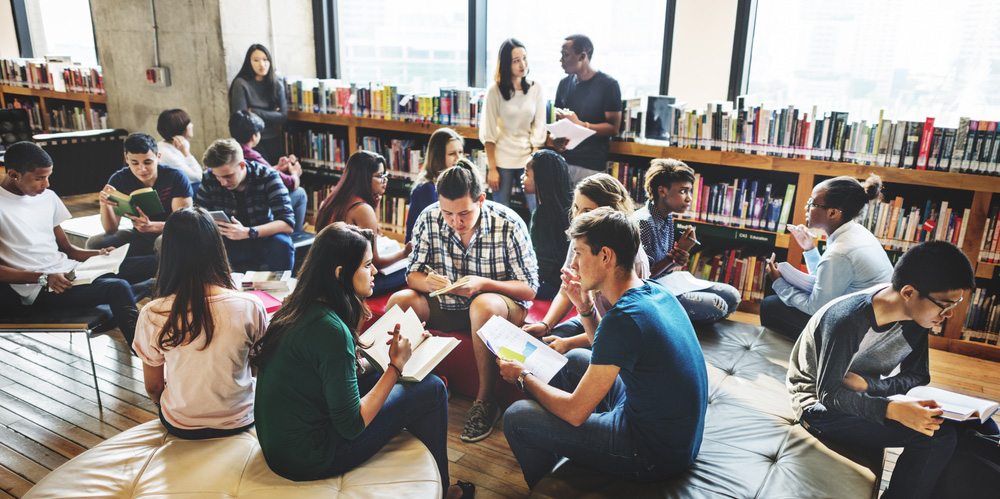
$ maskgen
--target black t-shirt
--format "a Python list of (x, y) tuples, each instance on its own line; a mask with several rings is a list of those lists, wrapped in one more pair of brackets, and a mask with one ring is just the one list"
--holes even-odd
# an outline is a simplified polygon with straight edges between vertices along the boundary
[[(175, 168), (159, 164), (157, 171), (157, 177), (152, 187), (157, 193), (164, 211), (163, 213), (149, 216), (150, 221), (165, 221), (172, 211), (172, 198), (189, 198), (193, 196), (193, 192), (190, 182), (184, 174)], [(135, 190), (146, 187), (131, 171), (129, 167), (125, 167), (110, 176), (108, 184), (124, 194), (129, 194)]]
[[(590, 123), (607, 123), (605, 112), (620, 112), (622, 108), (620, 87), (617, 80), (599, 71), (587, 81), (578, 81), (575, 75), (569, 75), (559, 82), (554, 106), (574, 111), (580, 120)], [(569, 164), (597, 171), (605, 171), (609, 149), (609, 137), (598, 136), (595, 134), (585, 140), (572, 150), (568, 150), (561, 153)]]

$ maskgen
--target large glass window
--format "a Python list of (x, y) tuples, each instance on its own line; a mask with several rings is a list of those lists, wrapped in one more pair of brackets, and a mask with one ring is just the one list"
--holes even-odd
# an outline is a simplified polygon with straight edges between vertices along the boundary
[(465, 86), (468, 81), (468, 0), (423, 0), (419, 2), (404, 0), (337, 0), (339, 37), (342, 79), (354, 82), (370, 81), (399, 85), (402, 92), (435, 92), (442, 86)]
[(25, 4), (28, 17), (29, 29), (34, 56), (40, 58), (46, 56), (70, 56), (74, 62), (89, 66), (97, 66), (97, 59), (93, 26), (89, 1), (77, 0), (28, 0)]
[(566, 76), (559, 63), (560, 50), (566, 36), (579, 33), (590, 37), (594, 45), (593, 66), (618, 80), (624, 97), (659, 93), (666, 8), (666, 0), (620, 0), (613, 2), (602, 0), (515, 0), (499, 1), (487, 1), (487, 84), (493, 81), (501, 41), (513, 37), (525, 44), (529, 62), (529, 77), (541, 83), (547, 95), (553, 99), (558, 81)]
[(831, 2), (805, 2), (798, 0), (758, 0), (756, 23), (751, 30), (752, 49), (746, 88), (752, 104), (763, 102), (771, 106), (793, 105), (806, 107), (818, 104), (822, 110), (852, 111), (860, 119), (874, 117), (882, 107), (892, 119), (917, 120), (934, 116), (942, 126), (956, 126), (959, 116), (996, 120), (1000, 117), (1000, 33), (1000, 3), (977, 0), (955, 0), (947, 3), (934, 0), (842, 0)]

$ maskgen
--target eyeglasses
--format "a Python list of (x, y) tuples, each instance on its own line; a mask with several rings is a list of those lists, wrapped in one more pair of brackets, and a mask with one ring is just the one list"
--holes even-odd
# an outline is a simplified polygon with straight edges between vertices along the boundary
[(384, 173), (377, 173), (372, 175), (373, 179), (378, 179), (379, 181), (386, 182), (389, 177), (388, 173), (382, 172)]
[(816, 204), (814, 203), (814, 199), (811, 197), (807, 200), (807, 202), (805, 206), (807, 210), (808, 210), (814, 207), (819, 208), (825, 209), (829, 209), (832, 207)]
[(961, 297), (956, 301), (946, 305), (941, 303), (918, 291), (917, 291), (919, 295), (925, 298), (932, 303), (941, 309), (938, 315), (943, 315), (947, 312), (955, 308), (963, 301), (964, 297)]

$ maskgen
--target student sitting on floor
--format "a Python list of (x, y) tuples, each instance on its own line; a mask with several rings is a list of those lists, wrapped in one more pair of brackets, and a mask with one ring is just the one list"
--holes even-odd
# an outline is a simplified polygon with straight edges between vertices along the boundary
[[(428, 328), (446, 331), (466, 331), (471, 333), (479, 379), (478, 393), (461, 436), (462, 441), (473, 442), (489, 437), (500, 410), (491, 400), (498, 373), (493, 354), (476, 332), (493, 316), (497, 315), (518, 326), (522, 325), (538, 286), (536, 257), (525, 224), (518, 215), (508, 208), (485, 200), (482, 180), (469, 162), (460, 161), (458, 165), (445, 171), (439, 176), (436, 189), (439, 201), (424, 209), (414, 228), (414, 251), (410, 256), (407, 279), (410, 288), (399, 291), (390, 297), (386, 309), (398, 304), (403, 310), (411, 307)], [(432, 298), (428, 293), (445, 288), (462, 279), (465, 284)]]
[(22, 306), (71, 306), (92, 307), (103, 304), (110, 305), (112, 313), (128, 345), (132, 344), (138, 312), (131, 285), (150, 279), (157, 272), (156, 256), (127, 257), (123, 262), (117, 275), (107, 275), (98, 278), (91, 284), (74, 286), (67, 276), (80, 263), (94, 256), (108, 254), (112, 248), (88, 251), (71, 245), (60, 224), (72, 217), (57, 195), (48, 188), (48, 179), (54, 170), (51, 157), (35, 143), (19, 142), (7, 148), (5, 159), (6, 174), (0, 183), (0, 284), (0, 306), (3, 310), (15, 312)]
[[(869, 202), (881, 197), (882, 183), (878, 175), (872, 174), (863, 184), (851, 177), (838, 177), (824, 181), (814, 187), (806, 205), (806, 226), (788, 226), (789, 232), (803, 250), (803, 256), (810, 274), (816, 277), (812, 289), (807, 292), (794, 287), (782, 277), (777, 265), (772, 262), (766, 267), (776, 294), (765, 298), (760, 305), (760, 319), (762, 325), (792, 339), (796, 339), (812, 315), (831, 300), (891, 280), (892, 265), (881, 243), (863, 226), (855, 221)], [(828, 236), (826, 249), (821, 255), (808, 228), (824, 230)]]
[(540, 300), (551, 301), (559, 291), (562, 263), (568, 249), (568, 242), (564, 234), (570, 221), (567, 215), (570, 211), (573, 197), (573, 187), (570, 181), (566, 164), (562, 156), (552, 150), (540, 150), (531, 155), (525, 166), (521, 181), (524, 193), (536, 200), (535, 209), (531, 212), (529, 229), (539, 264), (539, 277), (540, 283), (536, 298)]
[[(135, 133), (128, 136), (124, 143), (124, 155), (127, 166), (114, 173), (99, 194), (101, 223), (106, 233), (88, 238), (86, 245), (88, 249), (97, 249), (109, 246), (120, 246), (130, 243), (129, 256), (152, 255), (159, 250), (164, 223), (170, 213), (181, 208), (192, 206), (192, 187), (184, 173), (171, 166), (159, 164), (160, 155), (154, 138), (144, 133)], [(158, 214), (146, 214), (138, 207), (140, 216), (123, 215), (132, 221), (133, 229), (119, 230), (121, 217), (113, 212), (118, 203), (109, 197), (110, 193), (119, 192), (127, 196), (134, 190), (152, 187), (158, 194), (163, 212)]]
[[(388, 182), (385, 159), (379, 154), (363, 150), (352, 154), (348, 160), (341, 179), (319, 207), (315, 222), (316, 229), (320, 230), (331, 223), (339, 221), (370, 230), (378, 236), (381, 232), (379, 226), (380, 204)], [(402, 268), (387, 275), (380, 273), (376, 275), (374, 294), (380, 295), (395, 291), (406, 283), (406, 270)], [(373, 260), (377, 269), (382, 269), (408, 257), (413, 248), (413, 243), (408, 241), (402, 249), (389, 253), (379, 252), (377, 245), (373, 247), (374, 256)]]
[[(952, 311), (975, 285), (974, 272), (965, 254), (951, 243), (935, 241), (918, 245), (907, 251), (895, 266), (890, 284), (883, 284), (833, 300), (811, 317), (792, 350), (786, 382), (793, 408), (803, 427), (816, 437), (859, 447), (903, 447), (883, 498), (930, 498), (938, 480), (956, 449), (956, 435), (969, 424), (940, 419), (943, 410), (932, 400), (908, 402), (892, 401), (886, 397), (905, 393), (912, 388), (929, 382), (928, 331), (952, 316)], [(978, 430), (994, 435), (999, 432), (991, 419)]]
[(579, 300), (590, 291), (599, 290), (614, 306), (596, 327), (592, 318), (583, 322), (593, 342), (593, 352), (577, 348), (567, 354), (569, 361), (548, 385), (542, 382), (517, 361), (497, 359), (504, 380), (512, 383), (532, 398), (513, 403), (504, 415), (504, 433), (529, 487), (533, 487), (564, 457), (622, 478), (640, 481), (661, 481), (692, 464), (701, 446), (708, 395), (707, 367), (697, 337), (678, 300), (657, 281), (642, 281), (632, 269), (640, 241), (638, 227), (630, 217), (606, 207), (577, 217), (568, 232), (575, 252), (571, 271), (564, 271), (565, 291)]
[[(598, 291), (584, 295), (582, 302), (574, 303), (564, 289), (560, 288), (543, 320), (537, 323), (523, 325), (522, 329), (548, 343), (550, 347), (563, 354), (575, 348), (591, 348), (591, 342), (585, 331), (582, 320), (592, 316), (595, 325), (611, 308), (611, 303)], [(632, 217), (633, 213), (633, 202), (628, 192), (616, 178), (604, 173), (598, 173), (585, 178), (576, 185), (573, 197), (572, 215), (574, 219), (599, 207), (608, 207)], [(640, 243), (634, 265), (635, 274), (641, 279), (649, 278), (649, 262)], [(568, 245), (568, 250), (562, 268), (569, 268), (574, 257), (572, 245)], [(563, 322), (559, 323), (575, 305), (578, 316)]]
[(239, 433), (253, 425), (254, 382), (248, 362), (251, 345), (261, 338), (268, 325), (263, 303), (255, 295), (235, 291), (222, 237), (212, 217), (202, 208), (185, 208), (173, 213), (167, 220), (155, 293), (158, 298), (145, 305), (139, 314), (133, 348), (143, 363), (145, 387), (151, 399), (158, 404), (161, 421), (171, 435), (188, 439), (212, 438)]
[(338, 221), (319, 232), (303, 264), (296, 288), (276, 313), (264, 338), (256, 344), (252, 363), (259, 368), (256, 398), (257, 435), (268, 466), (276, 473), (291, 480), (314, 480), (343, 474), (365, 463), (404, 428), (425, 444), (433, 456), (447, 497), (465, 497), (464, 488), (470, 489), (468, 498), (475, 494), (472, 484), (449, 486), (447, 446), (448, 396), (444, 383), (436, 375), (429, 375), (419, 382), (401, 384), (397, 382), (411, 354), (410, 341), (400, 334), (398, 326), (379, 341), (389, 340), (389, 368), (380, 375), (372, 373), (359, 379), (358, 351), (361, 347), (359, 328), (371, 314), (364, 300), (371, 295), (376, 268), (373, 263), (372, 232)]
[(682, 275), (679, 269), (688, 263), (689, 253), (677, 244), (673, 214), (682, 214), (690, 208), (694, 177), (694, 171), (681, 161), (670, 159), (654, 159), (646, 173), (645, 188), (648, 199), (645, 206), (636, 212), (635, 217), (639, 224), (644, 248), (649, 258), (651, 278), (658, 280), (674, 293), (692, 322), (714, 322), (725, 318), (734, 313), (741, 300), (740, 292), (729, 284), (700, 280), (701, 288), (692, 290), (682, 285), (695, 280), (689, 275)]
[(293, 269), (294, 251), (290, 236), (294, 226), (294, 219), (288, 192), (275, 170), (255, 162), (244, 160), (241, 147), (234, 139), (218, 139), (208, 148), (202, 162), (208, 167), (195, 198), (196, 204), (210, 211), (223, 211), (230, 222), (217, 221), (222, 234), (231, 265), (235, 271), (262, 270), (280, 271)]
[(277, 166), (272, 165), (253, 148), (260, 142), (261, 132), (265, 126), (264, 121), (256, 114), (243, 110), (238, 110), (230, 117), (229, 124), (230, 133), (235, 140), (240, 143), (245, 160), (255, 161), (269, 167), (276, 169), (283, 183), (287, 188), (295, 217), (294, 232), (302, 232), (307, 208), (307, 194), (301, 186), (300, 178), (302, 174), (302, 167), (295, 155), (283, 156), (279, 159)]

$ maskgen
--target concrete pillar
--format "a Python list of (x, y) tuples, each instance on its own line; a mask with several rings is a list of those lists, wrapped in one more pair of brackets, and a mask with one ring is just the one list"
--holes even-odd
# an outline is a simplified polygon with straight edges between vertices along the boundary
[[(168, 87), (152, 86), (145, 81), (145, 70), (154, 60), (151, 2), (141, 0), (91, 0), (96, 40), (105, 85), (110, 126), (134, 132), (142, 131), (160, 139), (155, 129), (158, 114), (166, 109), (181, 108), (188, 112), (195, 126), (191, 152), (199, 158), (209, 143), (218, 138), (228, 137), (228, 87), (243, 61), (246, 49), (253, 43), (261, 43), (271, 48), (275, 66), (280, 75), (315, 76), (315, 62), (311, 2), (307, 0), (290, 0), (272, 4), (272, 0), (190, 0), (156, 1), (160, 65), (169, 68), (171, 83)], [(283, 66), (287, 57), (288, 67)]]

